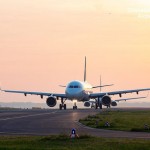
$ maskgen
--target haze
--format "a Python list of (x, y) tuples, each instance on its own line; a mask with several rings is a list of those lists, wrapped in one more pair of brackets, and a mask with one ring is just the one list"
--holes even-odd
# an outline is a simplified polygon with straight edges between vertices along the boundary
[[(107, 91), (114, 90), (132, 89), (139, 88), (150, 88), (150, 28), (150, 0), (123, 0), (119, 1), (113, 0), (51, 0), (12, 0), (6, 0), (4, 1), (0, 1), (0, 81), (3, 89), (52, 92), (64, 92), (64, 88), (59, 87), (58, 85), (66, 85), (68, 81), (76, 79), (83, 80), (84, 56), (87, 56), (87, 81), (93, 85), (99, 85), (99, 75), (102, 74), (103, 83), (106, 84), (114, 83), (115, 86), (103, 89)], [(26, 99), (23, 95), (19, 95), (4, 93), (0, 93), (0, 101), (8, 102), (17, 101), (45, 102), (38, 96), (28, 96)], [(148, 99), (142, 101), (148, 102)]]

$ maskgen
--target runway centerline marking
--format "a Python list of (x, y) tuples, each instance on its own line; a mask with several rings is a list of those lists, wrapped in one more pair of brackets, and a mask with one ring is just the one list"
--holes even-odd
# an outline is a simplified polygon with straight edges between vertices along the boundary
[(53, 111), (55, 112), (44, 113), (40, 114), (42, 113), (39, 114), (29, 115), (27, 115), (16, 117), (8, 118), (0, 119), (0, 121), (4, 121), (9, 120), (18, 119), (30, 117), (39, 116), (49, 114), (53, 114), (57, 112), (58, 111)]

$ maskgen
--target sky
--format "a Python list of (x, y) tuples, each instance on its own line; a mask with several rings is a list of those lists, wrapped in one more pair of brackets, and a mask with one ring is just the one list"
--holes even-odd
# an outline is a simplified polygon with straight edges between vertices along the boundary
[[(94, 86), (99, 84), (99, 77), (101, 74), (102, 78), (103, 84), (109, 84), (113, 83), (114, 86), (102, 90), (107, 91), (142, 88), (150, 88), (150, 31), (150, 0), (123, 0), (119, 1), (115, 0), (31, 0), (6, 0), (4, 1), (0, 1), (0, 86), (4, 89), (51, 92), (64, 93), (64, 88), (59, 87), (58, 85), (65, 85), (72, 80), (83, 80), (84, 64), (84, 57), (87, 56), (87, 80)], [(40, 97), (34, 96), (29, 96), (25, 98), (23, 95), (19, 95), (4, 93), (0, 93), (0, 101), (3, 102), (21, 101), (30, 102), (43, 102)], [(145, 100), (141, 100), (148, 102), (148, 98)], [(98, 88), (95, 92), (99, 92)]]

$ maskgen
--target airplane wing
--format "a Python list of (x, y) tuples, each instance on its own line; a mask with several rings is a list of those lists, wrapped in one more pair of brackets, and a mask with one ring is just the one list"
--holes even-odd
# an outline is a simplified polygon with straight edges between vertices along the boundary
[(42, 99), (43, 97), (44, 96), (54, 96), (62, 98), (67, 98), (65, 94), (60, 94), (52, 93), (40, 92), (36, 92), (22, 91), (8, 90), (2, 90), (1, 88), (1, 91), (13, 93), (17, 93), (24, 94), (26, 97), (28, 94), (33, 95), (40, 95)]
[(141, 91), (149, 91), (150, 89), (150, 88), (144, 88), (146, 89), (142, 89), (128, 90), (117, 91), (102, 93), (93, 93), (88, 96), (91, 98), (93, 98), (102, 97), (106, 95), (117, 95), (118, 94), (121, 98), (122, 94), (133, 93), (137, 93), (137, 94)]
[(126, 98), (114, 100), (115, 101), (117, 102), (130, 100), (137, 99), (141, 99), (146, 98), (148, 97), (137, 97), (133, 98)]

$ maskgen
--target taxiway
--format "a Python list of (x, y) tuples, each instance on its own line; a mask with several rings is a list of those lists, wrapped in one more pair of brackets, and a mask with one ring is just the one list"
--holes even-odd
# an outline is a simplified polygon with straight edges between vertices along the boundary
[(49, 135), (64, 134), (68, 134), (68, 136), (71, 132), (72, 128), (75, 128), (77, 132), (79, 135), (83, 134), (87, 134), (93, 136), (116, 138), (120, 137), (123, 138), (139, 138), (150, 139), (150, 133), (138, 132), (134, 132), (116, 131), (100, 129), (95, 129), (84, 126), (78, 122), (78, 120), (85, 117), (89, 115), (93, 115), (101, 111), (99, 110), (90, 109), (72, 110), (62, 110), (62, 111), (54, 109), (53, 110), (47, 109), (49, 110), (0, 110), (0, 134), (3, 135)]

